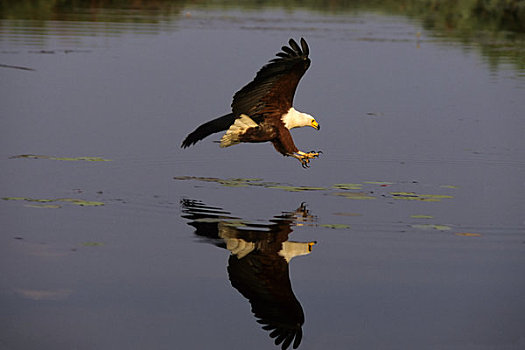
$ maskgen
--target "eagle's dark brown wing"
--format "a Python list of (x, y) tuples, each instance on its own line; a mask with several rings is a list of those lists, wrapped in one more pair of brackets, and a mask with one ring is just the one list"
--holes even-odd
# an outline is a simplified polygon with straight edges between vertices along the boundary
[(229, 256), (228, 272), (231, 285), (250, 301), (253, 313), (264, 330), (269, 331), (271, 337), (275, 339), (275, 345), (282, 344), (281, 349), (287, 349), (292, 343), (294, 350), (298, 347), (302, 338), (302, 326), (304, 322), (304, 314), (301, 305), (293, 293), (289, 277), (288, 262), (276, 252), (271, 253), (253, 252), (240, 259), (234, 255)]
[(309, 48), (303, 37), (300, 41), (301, 47), (292, 39), (289, 40), (290, 47), (283, 46), (282, 51), (276, 54), (277, 58), (272, 59), (268, 64), (262, 67), (256, 75), (253, 81), (246, 85), (234, 95), (232, 105), (233, 116), (237, 117), (241, 114), (245, 114), (252, 117), (262, 113), (269, 113), (274, 112), (280, 116), (288, 111), (292, 106), (294, 96), (298, 83), (310, 65), (309, 52)]

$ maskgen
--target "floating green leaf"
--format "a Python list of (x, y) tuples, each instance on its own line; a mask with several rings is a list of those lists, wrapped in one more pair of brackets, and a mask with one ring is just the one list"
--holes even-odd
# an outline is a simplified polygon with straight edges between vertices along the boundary
[(335, 184), (331, 187), (338, 189), (349, 190), (358, 190), (362, 189), (363, 184), (345, 183), (341, 183), (339, 184)]
[(232, 181), (249, 182), (259, 182), (263, 180), (262, 178), (234, 178), (236, 179), (231, 179)]
[(276, 185), (273, 185), (269, 186), (265, 186), (268, 188), (278, 189), (291, 192), (312, 191), (317, 191), (326, 190), (326, 188), (322, 187), (318, 187), (300, 186), (296, 186)]
[(6, 200), (26, 200), (26, 198), (22, 197), (4, 197), (1, 199)]
[(81, 206), (103, 206), (104, 204), (103, 202), (95, 201), (88, 201), (79, 199), (69, 198), (63, 198), (61, 199), (56, 199), (56, 201), (64, 202), (68, 202)]
[(75, 158), (67, 157), (50, 157), (49, 159), (57, 160), (72, 161), (81, 161), (100, 162), (104, 162), (111, 161), (110, 159), (106, 159), (98, 157), (73, 157)]
[(415, 224), (410, 226), (417, 229), (428, 230), (435, 230), (444, 231), (451, 230), (451, 227), (450, 227), (446, 225), (425, 224), (424, 224)]
[(461, 232), (457, 232), (459, 233), (455, 233), (455, 235), (459, 236), (472, 237), (479, 237), (482, 235), (477, 233)]
[(348, 225), (344, 224), (323, 224), (318, 226), (332, 229), (348, 229), (352, 228)]
[(412, 215), (409, 217), (413, 218), (422, 219), (432, 219), (433, 217), (434, 216), (426, 215)]
[(390, 194), (395, 198), (393, 199), (414, 200), (420, 201), (437, 202), (442, 200), (440, 199), (449, 199), (454, 197), (452, 196), (448, 195), (444, 195), (422, 194), (417, 194), (413, 192), (391, 192)]
[(362, 200), (375, 199), (375, 197), (371, 196), (368, 194), (364, 192), (334, 192), (333, 195), (337, 196), (341, 196), (346, 198), (358, 200)]
[(89, 241), (87, 242), (83, 242), (82, 245), (86, 247), (96, 247), (103, 246), (104, 244), (100, 242), (97, 242)]
[(220, 182), (220, 183), (222, 186), (231, 187), (248, 187), (249, 185), (249, 184), (242, 182), (236, 181), (232, 181), (225, 180)]
[(29, 205), (25, 205), (25, 207), (38, 208), (47, 208), (52, 209), (61, 208), (61, 206), (60, 205), (46, 204), (27, 204)]
[(43, 203), (56, 201), (52, 199), (36, 199), (24, 197), (4, 197), (1, 199), (6, 200), (21, 200), (33, 202), (36, 202)]
[(363, 183), (367, 184), (384, 185), (392, 185), (395, 183), (383, 181), (366, 181)]

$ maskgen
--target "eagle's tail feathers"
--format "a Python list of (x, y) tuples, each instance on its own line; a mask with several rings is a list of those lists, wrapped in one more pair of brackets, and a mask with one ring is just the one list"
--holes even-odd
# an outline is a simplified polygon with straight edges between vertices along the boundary
[(234, 123), (235, 119), (234, 115), (231, 113), (215, 119), (201, 125), (191, 133), (185, 138), (181, 145), (182, 149), (188, 147), (194, 144), (208, 136), (214, 133), (220, 132), (226, 130)]

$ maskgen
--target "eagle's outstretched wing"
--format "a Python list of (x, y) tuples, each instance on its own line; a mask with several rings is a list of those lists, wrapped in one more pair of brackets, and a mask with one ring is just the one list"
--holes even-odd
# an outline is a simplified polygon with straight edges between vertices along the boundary
[(276, 54), (277, 58), (272, 59), (269, 63), (261, 68), (256, 75), (253, 81), (246, 85), (234, 95), (232, 105), (233, 114), (237, 117), (241, 114), (245, 114), (253, 118), (253, 117), (265, 110), (279, 111), (279, 115), (286, 113), (292, 106), (294, 96), (298, 83), (310, 65), (309, 52), (309, 48), (303, 37), (300, 41), (301, 47), (292, 39), (289, 40), (289, 46), (283, 46), (280, 52)]
[(302, 326), (304, 322), (304, 313), (301, 305), (293, 293), (289, 277), (288, 264), (284, 258), (276, 253), (272, 254), (263, 254), (254, 252), (240, 259), (234, 255), (229, 256), (228, 272), (231, 283), (242, 295), (248, 299), (251, 305), (253, 314), (257, 318), (263, 329), (270, 332), (270, 336), (275, 339), (276, 346), (282, 344), (282, 349), (286, 349), (292, 344), (294, 349), (298, 347), (302, 339)]

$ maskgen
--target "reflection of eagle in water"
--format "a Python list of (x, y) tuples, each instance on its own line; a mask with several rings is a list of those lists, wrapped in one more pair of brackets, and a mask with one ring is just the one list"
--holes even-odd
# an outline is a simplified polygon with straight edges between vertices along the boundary
[(197, 201), (182, 200), (183, 218), (191, 220), (188, 224), (196, 228), (195, 234), (221, 247), (226, 248), (231, 251), (227, 268), (230, 281), (233, 287), (249, 300), (253, 313), (265, 330), (270, 331), (270, 336), (275, 339), (276, 346), (282, 343), (281, 349), (286, 349), (292, 344), (294, 349), (298, 347), (302, 338), (302, 325), (304, 321), (304, 314), (301, 305), (293, 293), (289, 277), (288, 263), (294, 256), (309, 254), (315, 242), (294, 242), (288, 241), (288, 236), (292, 231), (291, 226), (299, 221), (308, 222), (315, 219), (302, 204), (295, 212), (282, 214), (271, 219), (269, 224), (256, 224), (242, 222), (239, 218), (235, 218), (218, 208), (209, 207)]
[(319, 124), (311, 115), (297, 111), (293, 107), (293, 99), (298, 83), (310, 65), (309, 48), (304, 38), (300, 40), (301, 47), (291, 38), (289, 42), (290, 47), (284, 46), (274, 59), (260, 69), (253, 81), (246, 85), (234, 95), (232, 105), (232, 113), (215, 119), (201, 125), (186, 137), (182, 143), (181, 147), (186, 148), (214, 133), (227, 130), (220, 142), (220, 147), (226, 147), (243, 142), (256, 143), (271, 141), (276, 150), (285, 156), (291, 156), (299, 160), (303, 167), (307, 167), (311, 159), (319, 156), (318, 152), (301, 152), (295, 145), (289, 130), (298, 127), (310, 126), (319, 129)]

